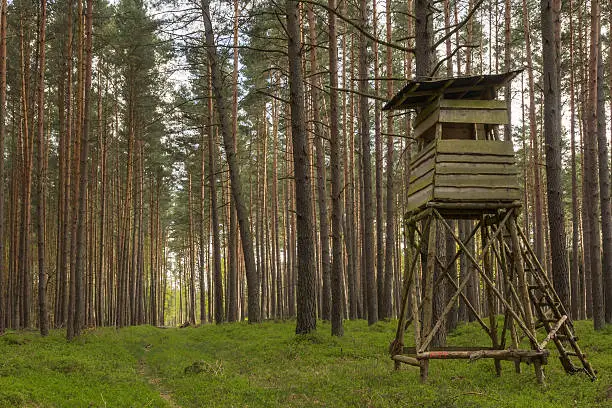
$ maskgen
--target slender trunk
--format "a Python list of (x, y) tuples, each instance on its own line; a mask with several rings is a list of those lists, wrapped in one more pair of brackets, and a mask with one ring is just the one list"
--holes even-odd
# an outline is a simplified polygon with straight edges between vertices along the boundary
[(29, 80), (28, 66), (26, 62), (28, 59), (24, 35), (24, 23), (23, 16), (20, 15), (20, 44), (21, 70), (21, 106), (22, 110), (21, 139), (22, 185), (21, 194), (22, 198), (21, 205), (21, 215), (19, 255), (18, 267), (19, 279), (18, 287), (20, 292), (19, 319), (19, 327), (29, 327), (30, 323), (30, 299), (31, 295), (30, 280), (30, 246), (29, 233), (30, 235), (31, 201), (32, 145), (29, 127), (30, 114), (28, 93), (29, 85)]
[(550, 235), (550, 248), (552, 260), (552, 270), (554, 287), (563, 305), (569, 308), (570, 303), (569, 273), (568, 268), (565, 228), (565, 220), (563, 200), (561, 147), (561, 111), (559, 83), (559, 59), (555, 35), (555, 26), (560, 24), (560, 0), (541, 0), (541, 6), (543, 53), (544, 101), (544, 132), (546, 151), (546, 172), (548, 207), (548, 220)]
[[(393, 263), (394, 259), (395, 235), (395, 209), (394, 202), (395, 198), (394, 183), (394, 151), (393, 134), (394, 126), (393, 115), (387, 115), (386, 130), (387, 134), (386, 180), (387, 184), (386, 195), (386, 241), (384, 274), (383, 307), (383, 317), (388, 318), (392, 317), (392, 284), (394, 273)], [(391, 0), (386, 0), (386, 41), (390, 43), (392, 31), (391, 20)], [(386, 47), (386, 74), (389, 79), (393, 77), (392, 47)], [(391, 100), (393, 93), (393, 80), (387, 80), (387, 99)]]
[[(235, 205), (230, 193), (229, 200), (230, 204), (229, 209), (230, 214), (229, 227), (228, 247), (229, 256), (228, 265), (229, 269), (228, 286), (229, 303), (228, 316), (228, 321), (232, 322), (239, 320), (238, 307), (239, 300), (238, 275), (238, 256), (237, 223)], [(238, 46), (239, 4), (238, 0), (234, 0), (234, 23), (233, 44), (234, 48), (233, 73), (232, 79), (233, 81), (232, 126), (233, 145), (236, 150), (237, 146), (236, 140), (238, 129), (238, 77), (239, 61)]]
[[(504, 5), (504, 68), (506, 72), (510, 71), (513, 67), (511, 54), (512, 48), (511, 13), (511, 0), (505, 0)], [(506, 84), (504, 96), (506, 103), (506, 108), (508, 113), (508, 117), (511, 118), (511, 103), (512, 99), (511, 88), (511, 84)], [(512, 128), (511, 121), (509, 121), (504, 127), (504, 141), (512, 141)]]
[[(316, 152), (317, 182), (317, 197), (320, 221), (319, 230), (323, 285), (322, 292), (322, 313), (321, 317), (326, 320), (330, 319), (331, 307), (331, 271), (329, 241), (329, 228), (327, 204), (327, 196), (325, 160), (325, 156), (323, 142), (323, 127), (321, 122), (319, 110), (320, 110), (319, 103), (320, 98), (318, 89), (320, 86), (319, 76), (317, 75), (312, 78), (313, 84), (311, 88), (312, 114), (314, 125), (314, 137)], [(308, 8), (308, 17), (310, 44), (312, 48), (310, 52), (310, 70), (315, 73), (319, 71), (316, 54), (317, 50), (316, 22), (312, 4), (311, 4)]]
[[(371, 159), (369, 125), (369, 110), (367, 94), (369, 89), (367, 79), (368, 75), (367, 50), (368, 44), (364, 33), (359, 34), (359, 69), (358, 76), (359, 80), (358, 87), (360, 93), (359, 102), (359, 134), (361, 141), (361, 155), (363, 191), (363, 214), (362, 214), (364, 258), (363, 270), (366, 279), (367, 295), (368, 325), (378, 322), (378, 308), (376, 274), (374, 267), (374, 234), (373, 230), (374, 216), (372, 194)], [(367, 5), (366, 0), (360, 0), (360, 27), (365, 30), (367, 26)]]
[(195, 259), (196, 255), (195, 250), (194, 225), (193, 214), (192, 185), (192, 179), (191, 174), (189, 174), (188, 183), (188, 205), (189, 227), (189, 273), (189, 279), (188, 314), (189, 324), (194, 326), (196, 321), (195, 310), (196, 297), (195, 294), (195, 272), (196, 264)]
[(535, 203), (534, 208), (534, 218), (535, 224), (534, 228), (535, 246), (535, 252), (541, 264), (545, 266), (544, 230), (543, 223), (543, 204), (541, 188), (539, 145), (536, 124), (535, 97), (535, 91), (532, 55), (532, 51), (530, 35), (531, 35), (527, 1), (523, 0), (523, 15), (527, 71), (528, 73), (529, 101), (529, 125), (532, 154), (533, 183), (534, 199)]
[(572, 214), (572, 249), (570, 269), (571, 295), (571, 317), (576, 320), (580, 318), (580, 313), (582, 301), (582, 294), (580, 289), (579, 244), (579, 219), (578, 192), (576, 162), (575, 123), (575, 112), (574, 49), (573, 5), (573, 1), (570, 0), (569, 4), (570, 48), (570, 131), (571, 157)]
[[(41, 335), (46, 336), (49, 330), (46, 293), (47, 274), (45, 268), (45, 213), (46, 177), (45, 170), (46, 154), (45, 150), (44, 105), (44, 88), (45, 54), (46, 40), (45, 42), (46, 29), (47, 7), (46, 0), (41, 0), (40, 5), (41, 9), (40, 11), (38, 47), (39, 51), (37, 105), (38, 145), (37, 166), (38, 180), (37, 197), (38, 201), (37, 206), (37, 226), (38, 268), (38, 297), (39, 319), (39, 328)], [(1, 150), (0, 154), (5, 154)], [(4, 256), (1, 252), (0, 256)]]
[[(378, 318), (385, 318), (384, 291), (385, 278), (384, 271), (385, 263), (384, 228), (383, 214), (384, 210), (383, 199), (383, 148), (381, 124), (381, 104), (380, 100), (375, 100), (374, 105), (375, 172), (376, 228), (376, 269), (377, 291), (377, 304)], [(379, 59), (378, 42), (373, 42), (374, 66), (374, 91), (377, 96), (380, 90), (379, 71)], [(378, 33), (377, 0), (373, 0), (372, 7), (372, 27), (374, 35), (378, 38)]]
[(214, 135), (215, 130), (212, 125), (212, 119), (209, 128), (208, 150), (209, 166), (209, 175), (210, 197), (212, 230), (213, 252), (213, 268), (214, 290), (214, 319), (217, 324), (222, 323), (224, 319), (223, 298), (223, 290), (221, 270), (221, 250), (219, 226), (219, 221), (217, 205), (216, 178), (216, 174), (215, 159), (216, 153)]
[(603, 291), (602, 284), (601, 247), (600, 227), (598, 217), (599, 192), (597, 186), (597, 149), (596, 140), (598, 128), (598, 58), (600, 51), (600, 9), (598, 0), (592, 0), (591, 5), (591, 34), (589, 68), (589, 99), (587, 115), (587, 124), (588, 128), (585, 140), (587, 164), (585, 168), (585, 174), (587, 178), (587, 190), (588, 198), (585, 202), (587, 209), (587, 217), (589, 221), (590, 259), (590, 267), (592, 290), (592, 304), (594, 328), (598, 330), (602, 330), (605, 324)]
[(310, 161), (305, 122), (304, 96), (302, 62), (302, 48), (301, 41), (298, 2), (291, 0), (287, 0), (286, 7), (288, 42), (289, 74), (291, 118), (291, 131), (293, 151), (297, 224), (297, 313), (296, 334), (306, 334), (316, 329), (316, 289), (314, 251), (312, 192), (309, 165)]
[(88, 179), (87, 166), (89, 126), (89, 112), (90, 94), (92, 79), (92, 18), (93, 0), (87, 0), (86, 23), (85, 64), (83, 122), (82, 126), (80, 148), (80, 169), (78, 205), (78, 218), (76, 240), (75, 284), (74, 321), (71, 333), (68, 333), (68, 340), (80, 335), (82, 306), (82, 278), (84, 274), (85, 266), (85, 227), (86, 207), (87, 185)]
[(217, 64), (217, 55), (212, 24), (210, 17), (210, 0), (202, 0), (202, 9), (207, 47), (207, 53), (210, 63), (213, 89), (226, 155), (228, 163), (233, 196), (236, 208), (247, 278), (248, 294), (248, 314), (250, 323), (260, 322), (259, 299), (259, 288), (253, 248), (253, 242), (249, 222), (249, 216), (247, 208), (244, 202), (242, 181), (240, 176), (236, 154), (232, 136), (232, 130), (229, 112), (226, 101), (223, 96), (223, 88), (221, 68)]
[(5, 271), (7, 270), (5, 262), (5, 214), (4, 205), (5, 201), (4, 148), (4, 144), (6, 129), (6, 90), (7, 86), (6, 75), (7, 66), (6, 61), (7, 50), (6, 45), (7, 19), (7, 0), (2, 0), (0, 14), (0, 335), (4, 334), (5, 326), (5, 320), (8, 316), (6, 308), (8, 304), (4, 296), (5, 288)]
[(604, 318), (606, 323), (612, 323), (612, 213), (610, 195), (610, 177), (609, 154), (606, 137), (605, 89), (604, 78), (604, 69), (602, 53), (603, 53), (601, 45), (598, 50), (597, 89), (597, 129), (598, 169), (599, 187), (600, 206), (601, 216), (601, 231), (602, 281), (602, 288), (604, 304)]
[[(337, 44), (336, 15), (332, 12), (328, 12), (329, 44), (328, 51), (329, 55), (330, 87), (330, 108), (329, 112), (330, 136), (331, 193), (332, 203), (332, 258), (331, 281), (331, 313), (332, 335), (343, 336), (343, 287), (342, 283), (343, 279), (342, 234), (342, 192), (343, 186), (342, 177), (340, 145), (338, 124), (339, 120), (338, 107), (338, 94), (336, 90), (338, 86), (338, 55)], [(336, 0), (328, 0), (328, 6), (331, 11), (336, 9)]]

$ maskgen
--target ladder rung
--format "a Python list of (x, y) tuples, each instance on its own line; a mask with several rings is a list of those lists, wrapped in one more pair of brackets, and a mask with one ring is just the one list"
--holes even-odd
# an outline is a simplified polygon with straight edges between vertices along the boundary
[(560, 335), (556, 335), (556, 338), (562, 341), (567, 341), (572, 340), (575, 342), (579, 340), (579, 337), (575, 336), (569, 337), (566, 335), (558, 334)]
[(586, 358), (586, 354), (584, 353), (580, 354), (575, 352), (566, 352), (565, 354), (569, 356), (573, 356), (582, 358)]

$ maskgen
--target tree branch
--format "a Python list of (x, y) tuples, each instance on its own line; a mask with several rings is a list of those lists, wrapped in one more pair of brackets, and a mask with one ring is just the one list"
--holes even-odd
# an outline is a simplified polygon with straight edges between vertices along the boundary
[(364, 93), (354, 90), (342, 88), (334, 88), (328, 87), (337, 91), (339, 91), (353, 93), (362, 96), (364, 96), (371, 99), (383, 101), (387, 102), (387, 98), (382, 97), (377, 95), (366, 93)]
[(460, 45), (455, 48), (451, 53), (451, 54), (440, 60), (436, 65), (432, 71), (429, 77), (433, 78), (440, 67), (441, 67), (444, 62), (451, 58), (462, 48), (477, 48), (478, 46), (479, 45), (475, 45), (463, 44), (465, 45)]
[[(302, 3), (311, 4), (322, 8), (326, 10), (331, 13), (334, 13), (337, 17), (351, 25), (355, 29), (361, 33), (369, 39), (378, 43), (379, 44), (392, 48), (406, 52), (414, 53), (416, 49), (412, 48), (408, 48), (381, 40), (365, 30), (356, 23), (349, 18), (341, 14), (336, 10), (330, 8), (326, 5), (313, 0), (297, 0)], [(484, 0), (480, 0), (480, 4), (481, 2)]]
[(453, 35), (461, 29), (471, 18), (482, 4), (484, 0), (479, 0), (470, 11), (462, 22), (458, 24), (450, 31), (435, 43), (432, 48), (435, 49)]

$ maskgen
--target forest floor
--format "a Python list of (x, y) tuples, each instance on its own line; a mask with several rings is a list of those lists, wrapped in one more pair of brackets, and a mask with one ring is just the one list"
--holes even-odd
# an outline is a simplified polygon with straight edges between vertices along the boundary
[[(396, 372), (387, 353), (388, 344), (394, 336), (396, 321), (380, 322), (370, 327), (363, 321), (345, 322), (345, 335), (341, 338), (332, 338), (329, 324), (320, 322), (316, 333), (299, 337), (294, 334), (295, 321), (251, 325), (240, 323), (176, 329), (165, 329), (143, 326), (119, 329), (107, 328), (87, 330), (75, 341), (66, 343), (63, 331), (55, 330), (45, 339), (33, 331), (9, 332), (0, 338), (0, 407), (531, 407), (612, 407), (612, 326), (595, 334), (590, 322), (576, 322), (580, 343), (598, 373), (599, 379), (591, 383), (584, 374), (566, 375), (552, 350), (546, 370), (546, 387), (537, 385), (532, 367), (525, 366), (521, 374), (515, 374), (513, 364), (504, 362), (501, 378), (496, 376), (491, 360), (465, 361), (431, 361), (429, 383), (420, 385), (418, 369), (407, 366)], [(448, 344), (463, 345), (487, 344), (484, 332), (475, 324), (462, 325), (448, 336)]]

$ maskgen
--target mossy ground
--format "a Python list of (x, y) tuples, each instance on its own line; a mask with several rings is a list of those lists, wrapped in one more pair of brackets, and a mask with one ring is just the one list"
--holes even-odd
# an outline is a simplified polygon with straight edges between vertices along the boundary
[[(380, 322), (370, 327), (363, 321), (345, 322), (345, 337), (331, 337), (329, 323), (319, 323), (318, 332), (304, 336), (295, 336), (294, 322), (251, 324), (242, 323), (181, 329), (162, 329), (146, 326), (119, 329), (105, 328), (86, 331), (77, 341), (66, 343), (63, 331), (53, 331), (44, 339), (35, 332), (10, 332), (0, 338), (0, 407), (283, 407), (608, 407), (612, 407), (612, 326), (595, 334), (590, 322), (576, 322), (581, 346), (600, 375), (598, 381), (592, 383), (583, 375), (566, 376), (553, 352), (546, 367), (547, 386), (537, 385), (532, 367), (523, 366), (523, 374), (516, 374), (512, 363), (503, 363), (502, 377), (496, 377), (491, 360), (467, 361), (431, 361), (429, 383), (419, 384), (418, 369), (405, 366), (395, 372), (386, 348), (394, 336), (396, 321)], [(487, 344), (484, 334), (476, 324), (461, 326), (449, 336), (449, 344)]]

